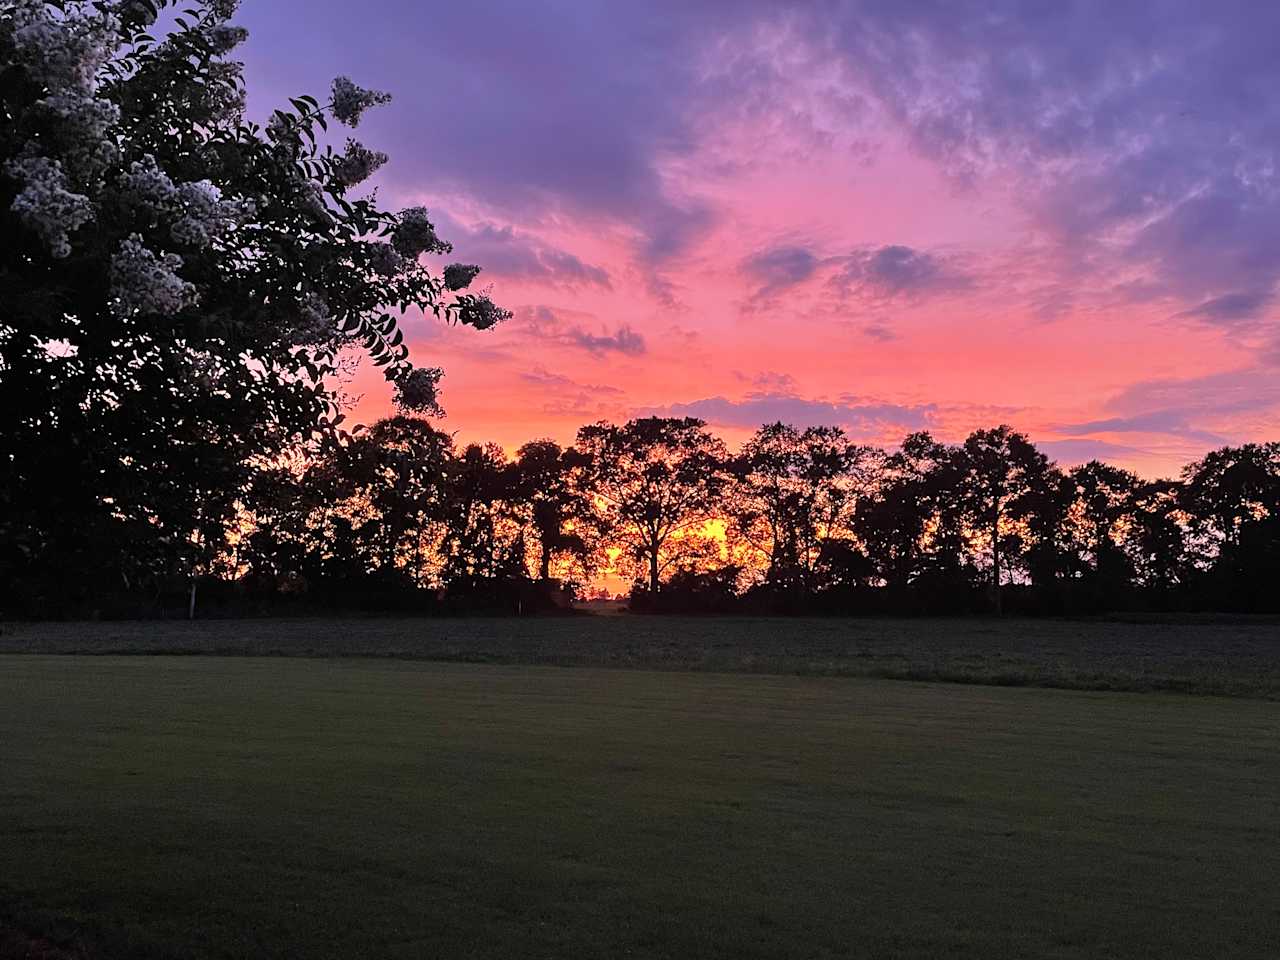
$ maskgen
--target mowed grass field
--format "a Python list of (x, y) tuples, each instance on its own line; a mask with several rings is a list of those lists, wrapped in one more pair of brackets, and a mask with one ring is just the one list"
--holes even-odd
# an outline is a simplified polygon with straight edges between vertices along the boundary
[(1162, 691), (1280, 699), (1280, 618), (1173, 619), (1138, 622), (1030, 619), (920, 619), (575, 616), (542, 618), (292, 619), (15, 624), (0, 624), (0, 652), (121, 654), (162, 653), (328, 657), (358, 656), (502, 664), (533, 664), (863, 677), (1095, 690)]
[(1265, 700), (915, 683), (884, 680), (353, 659), (16, 655), (0, 657), (0, 915), (10, 928), (76, 939), (103, 957), (819, 958), (1275, 958), (1280, 947), (1280, 705)]

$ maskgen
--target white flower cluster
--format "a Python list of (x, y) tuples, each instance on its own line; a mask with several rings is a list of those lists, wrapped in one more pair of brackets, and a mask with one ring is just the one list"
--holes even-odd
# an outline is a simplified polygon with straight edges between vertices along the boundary
[(223, 23), (210, 28), (206, 34), (213, 49), (218, 54), (226, 54), (245, 41), (248, 37), (248, 30), (242, 27)]
[(182, 212), (169, 231), (175, 242), (186, 246), (203, 248), (253, 217), (257, 207), (252, 200), (224, 200), (218, 187), (207, 180), (181, 184), (177, 190), (178, 208)]
[(397, 224), (393, 231), (391, 242), (395, 250), (403, 257), (414, 261), (423, 252), (435, 252), (441, 249), (441, 244), (436, 234), (425, 207), (418, 206), (401, 211)]
[(251, 200), (223, 200), (220, 189), (207, 180), (175, 185), (166, 172), (161, 169), (151, 154), (131, 164), (129, 171), (120, 177), (120, 185), (125, 202), (147, 210), (157, 219), (171, 219), (170, 235), (174, 241), (184, 246), (204, 248), (253, 216), (256, 207)]
[(92, 94), (98, 71), (109, 59), (119, 43), (121, 26), (119, 19), (111, 13), (85, 6), (68, 6), (61, 16), (54, 17), (52, 5), (38, 0), (16, 0), (10, 13), (14, 26), (13, 38), (18, 54), (28, 66), (35, 80), (53, 91), (75, 90), (85, 94)]
[(401, 378), (396, 385), (397, 390), (396, 403), (405, 410), (441, 414), (438, 402), (438, 385), (442, 375), (442, 370), (431, 368), (417, 368)]
[(278, 144), (284, 141), (291, 140), (296, 142), (297, 138), (295, 121), (287, 115), (277, 111), (272, 114), (266, 125), (266, 130), (270, 139)]
[(511, 312), (495, 304), (488, 295), (467, 295), (459, 298), (459, 319), (461, 323), (469, 325), (479, 330), (488, 329), (512, 316)]
[(207, 5), (213, 18), (218, 21), (225, 21), (234, 16), (239, 6), (239, 0), (208, 0)]
[(100, 5), (82, 4), (55, 5), (35, 0), (19, 0), (4, 5), (12, 27), (16, 59), (26, 70), (29, 80), (47, 92), (35, 105), (53, 121), (44, 136), (27, 144), (27, 156), (6, 164), (6, 172), (24, 185), (10, 207), (23, 223), (44, 239), (54, 257), (63, 258), (70, 254), (69, 234), (93, 217), (93, 208), (84, 187), (93, 188), (107, 167), (119, 158), (113, 131), (121, 119), (117, 105), (95, 97), (98, 73), (120, 44), (120, 20)]
[(299, 304), (299, 320), (293, 331), (294, 341), (301, 344), (317, 344), (330, 340), (337, 330), (327, 303), (320, 295), (313, 291), (306, 294)]
[(131, 205), (141, 207), (158, 216), (169, 210), (177, 198), (177, 188), (167, 173), (160, 168), (153, 155), (147, 154), (138, 161), (131, 163), (128, 172), (121, 175), (119, 182), (123, 198)]
[(92, 181), (118, 159), (119, 153), (113, 134), (120, 120), (120, 110), (117, 104), (76, 91), (53, 94), (37, 102), (37, 106), (58, 120), (58, 139), (69, 146), (63, 153), (63, 159), (72, 173), (87, 181)]
[(381, 277), (392, 277), (404, 268), (404, 260), (390, 244), (379, 242), (373, 242), (369, 244), (370, 252), (369, 263), (372, 270)]
[(139, 314), (144, 315), (173, 316), (194, 302), (197, 296), (194, 286), (177, 275), (183, 264), (181, 257), (171, 253), (157, 255), (146, 246), (141, 236), (134, 234), (122, 242), (111, 262), (111, 292), (118, 314), (124, 316)]
[(243, 64), (235, 61), (215, 62), (209, 63), (208, 70), (209, 82), (205, 84), (204, 92), (206, 105), (211, 121), (233, 124), (238, 124), (244, 113), (246, 102), (246, 93), (243, 81)]
[[(21, 221), (45, 240), (56, 258), (70, 254), (69, 234), (94, 215), (88, 195), (101, 188), (103, 174), (120, 159), (116, 133), (121, 117), (118, 105), (96, 96), (99, 73), (121, 43), (121, 23), (106, 4), (76, 3), (52, 4), (37, 0), (18, 0), (3, 4), (12, 28), (17, 57), (31, 80), (48, 91), (36, 105), (53, 121), (47, 136), (41, 138), (39, 152), (50, 156), (29, 156), (8, 164), (5, 171), (23, 184), (11, 208)], [(153, 222), (168, 222), (173, 240), (185, 246), (203, 247), (254, 214), (250, 203), (224, 200), (209, 182), (176, 185), (149, 155), (123, 175), (119, 182), (126, 204), (149, 211)], [(209, 37), (217, 49), (229, 49), (245, 37), (244, 31), (223, 22), (235, 11), (233, 0), (220, 0), (210, 5)], [(33, 155), (38, 142), (33, 140), (28, 149)]]
[(443, 273), (444, 282), (447, 289), (455, 292), (467, 288), (482, 269), (477, 265), (454, 263), (446, 266)]
[(69, 190), (67, 179), (60, 162), (43, 157), (28, 157), (9, 162), (5, 168), (6, 173), (23, 182), (24, 186), (14, 199), (11, 209), (22, 223), (42, 238), (55, 258), (66, 258), (71, 252), (69, 234), (94, 217), (94, 210), (89, 198)]
[(329, 208), (322, 189), (314, 180), (304, 180), (301, 187), (303, 207), (315, 220), (322, 224), (328, 223), (332, 218), (332, 213)]
[(345, 76), (338, 76), (333, 82), (331, 107), (333, 116), (341, 122), (355, 128), (365, 110), (371, 107), (387, 103), (391, 100), (391, 95), (384, 92), (361, 88)]
[(389, 160), (387, 154), (377, 151), (372, 151), (353, 139), (348, 139), (344, 154), (336, 158), (333, 163), (334, 176), (340, 183), (349, 188), (357, 185), (367, 179)]

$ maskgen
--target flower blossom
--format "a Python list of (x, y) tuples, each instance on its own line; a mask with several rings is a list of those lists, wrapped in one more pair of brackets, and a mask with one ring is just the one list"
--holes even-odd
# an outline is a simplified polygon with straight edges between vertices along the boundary
[(361, 88), (345, 76), (339, 76), (333, 81), (331, 109), (334, 117), (341, 122), (354, 128), (358, 126), (359, 121), (364, 111), (371, 107), (387, 103), (391, 100), (391, 95), (384, 92)]
[(61, 153), (69, 171), (85, 180), (93, 180), (118, 160), (119, 151), (112, 132), (119, 123), (121, 114), (118, 106), (110, 101), (101, 99), (79, 92), (53, 94), (37, 102), (36, 106), (58, 120), (58, 141), (69, 146)]
[(448, 265), (444, 268), (443, 277), (446, 288), (451, 291), (458, 291), (467, 288), (482, 269), (477, 265), (455, 263)]
[(28, 157), (8, 162), (5, 168), (6, 173), (25, 184), (12, 202), (11, 209), (22, 223), (42, 238), (55, 258), (66, 258), (71, 252), (69, 234), (94, 217), (93, 207), (88, 197), (69, 190), (67, 178), (60, 163), (45, 157)]
[(335, 178), (346, 187), (353, 187), (367, 179), (389, 160), (387, 154), (369, 149), (353, 139), (348, 139), (345, 152), (334, 160), (333, 169)]
[(400, 212), (397, 224), (393, 231), (391, 242), (396, 251), (406, 258), (413, 260), (425, 252), (446, 252), (452, 248), (438, 239), (425, 207), (413, 207)]
[(120, 316), (136, 314), (166, 316), (173, 316), (197, 300), (194, 286), (180, 277), (177, 272), (183, 265), (182, 258), (169, 252), (158, 256), (146, 246), (141, 236), (135, 233), (121, 243), (111, 262), (111, 293)]
[(331, 220), (333, 215), (326, 202), (324, 192), (318, 184), (310, 180), (299, 180), (302, 208), (317, 222), (324, 224)]
[(139, 160), (131, 163), (128, 172), (120, 176), (120, 185), (125, 201), (131, 205), (143, 207), (157, 216), (173, 207), (178, 195), (177, 187), (165, 171), (161, 169), (153, 155), (146, 154)]
[(438, 401), (438, 385), (443, 373), (439, 368), (416, 368), (396, 382), (396, 404), (406, 410), (441, 416), (443, 412)]
[(14, 25), (13, 40), (19, 56), (28, 66), (34, 79), (52, 92), (76, 91), (87, 94), (93, 91), (98, 71), (110, 59), (120, 39), (120, 21), (114, 14), (98, 11), (89, 13), (80, 7), (69, 8), (61, 17), (53, 17), (50, 5), (38, 0), (19, 0), (13, 6), (10, 16)]
[(295, 326), (292, 334), (295, 342), (308, 345), (322, 343), (333, 338), (336, 332), (336, 328), (332, 314), (326, 301), (318, 293), (311, 291), (302, 298), (298, 307), (298, 322)]
[(248, 37), (248, 30), (243, 27), (224, 24), (220, 24), (209, 29), (206, 34), (213, 49), (217, 54), (226, 54), (245, 41)]
[(465, 295), (459, 298), (457, 304), (459, 321), (480, 330), (488, 329), (512, 316), (511, 312), (500, 307), (492, 301), (488, 295)]
[(205, 247), (213, 240), (221, 237), (256, 213), (256, 205), (250, 200), (223, 200), (220, 189), (207, 180), (194, 182), (181, 184), (177, 189), (177, 198), (181, 214), (171, 227), (170, 232), (175, 241), (186, 246)]
[(369, 267), (378, 275), (384, 277), (394, 276), (404, 267), (404, 260), (390, 244), (377, 242), (370, 244)]
[(224, 22), (234, 16), (239, 6), (239, 0), (208, 0), (207, 6), (213, 19), (219, 22)]
[(191, 247), (204, 247), (253, 215), (256, 208), (251, 200), (224, 200), (219, 188), (207, 180), (177, 184), (161, 169), (152, 155), (148, 154), (130, 165), (129, 171), (120, 178), (120, 186), (126, 202), (149, 211), (156, 220), (173, 220), (169, 232), (176, 243)]

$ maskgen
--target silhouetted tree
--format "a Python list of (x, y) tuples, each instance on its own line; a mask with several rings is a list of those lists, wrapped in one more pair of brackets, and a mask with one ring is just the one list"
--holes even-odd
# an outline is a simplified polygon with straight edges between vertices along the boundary
[(444, 546), (445, 558), (444, 581), (453, 592), (472, 593), (482, 584), (489, 584), (496, 580), (518, 578), (524, 575), (525, 542), (518, 515), (519, 493), (513, 466), (507, 460), (502, 448), (494, 444), (470, 444), (449, 466), (448, 520)]
[(1280, 442), (1220, 448), (1184, 468), (1181, 504), (1190, 518), (1200, 567), (1210, 572), (1210, 589), (1231, 607), (1274, 606), (1278, 603), (1272, 596), (1280, 562)]
[(776, 422), (762, 427), (745, 445), (733, 464), (736, 483), (726, 500), (733, 537), (742, 543), (753, 562), (763, 563), (765, 583), (777, 587), (790, 587), (804, 595), (814, 588), (814, 572), (827, 544), (847, 538), (858, 501), (869, 490), (875, 462), (871, 449), (852, 444), (841, 429), (833, 427), (810, 427), (803, 430)]
[(309, 566), (319, 549), (315, 527), (320, 514), (329, 507), (315, 484), (306, 482), (306, 473), (312, 465), (298, 456), (261, 468), (254, 474), (246, 499), (251, 506), (244, 515), (245, 532), (235, 551), (236, 562), (244, 566), (249, 576), (275, 584), (305, 578)]
[(886, 457), (878, 486), (853, 517), (853, 528), (880, 580), (899, 596), (921, 573), (925, 564), (927, 524), (941, 525), (939, 514), (944, 505), (947, 478), (939, 476), (947, 471), (950, 454), (927, 433), (915, 433), (905, 439), (900, 450)]
[(1140, 480), (1131, 472), (1094, 460), (1071, 470), (1069, 476), (1075, 494), (1072, 515), (1074, 534), (1073, 567), (1085, 578), (1089, 579), (1101, 605), (1107, 607), (1115, 605), (1133, 583), (1136, 577), (1131, 539), (1136, 528), (1135, 515)]
[(1186, 584), (1192, 567), (1188, 543), (1187, 517), (1180, 504), (1182, 493), (1181, 486), (1177, 481), (1160, 480), (1139, 484), (1134, 494), (1134, 527), (1127, 538), (1137, 582), (1148, 591), (1167, 600), (1172, 593)]
[[(420, 417), (398, 416), (378, 421), (370, 427), (332, 445), (306, 475), (305, 481), (322, 499), (326, 507), (317, 519), (315, 534), (322, 557), (318, 568), (332, 576), (341, 571), (362, 570), (392, 582), (400, 577), (421, 588), (435, 582), (441, 569), (441, 545), (447, 534), (451, 494), (449, 472), (452, 459), (452, 439)], [(350, 555), (337, 548), (345, 545)]]
[(723, 443), (708, 432), (699, 419), (654, 417), (633, 420), (621, 426), (601, 422), (580, 429), (576, 446), (587, 457), (583, 481), (593, 497), (598, 528), (623, 549), (623, 556), (640, 564), (650, 594), (658, 594), (663, 573), (681, 554), (681, 534), (696, 530), (715, 516), (727, 478), (724, 466), (727, 456)]
[(565, 449), (552, 440), (535, 440), (519, 448), (512, 475), (516, 496), (527, 508), (527, 520), (536, 541), (535, 576), (540, 581), (549, 581), (553, 561), (558, 557), (571, 557), (581, 566), (588, 563), (589, 548), (585, 534), (590, 521), (589, 492), (583, 489), (578, 476), (585, 463), (582, 453), (572, 448)]
[(1004, 576), (1026, 549), (1029, 540), (1020, 528), (1032, 515), (1049, 479), (1049, 461), (1021, 434), (1004, 425), (994, 429), (974, 431), (957, 452), (958, 480), (956, 494), (966, 511), (971, 531), (988, 542), (992, 603), (996, 614), (1003, 611), (1002, 587)]

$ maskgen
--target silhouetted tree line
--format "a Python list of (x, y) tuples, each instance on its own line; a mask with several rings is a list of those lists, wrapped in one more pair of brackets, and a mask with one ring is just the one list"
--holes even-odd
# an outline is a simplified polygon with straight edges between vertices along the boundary
[(141, 545), (151, 565), (133, 564), (129, 577), (103, 579), (96, 566), (77, 571), (64, 554), (52, 565), (37, 557), (4, 566), (10, 615), (131, 614), (184, 610), (194, 575), (207, 608), (235, 612), (312, 609), (531, 612), (561, 607), (605, 573), (630, 579), (635, 611), (781, 613), (1001, 613), (1080, 614), (1132, 610), (1280, 611), (1274, 586), (1280, 573), (1280, 443), (1224, 447), (1187, 466), (1178, 480), (1149, 481), (1098, 460), (1064, 471), (1009, 426), (977, 431), (955, 446), (916, 432), (892, 452), (853, 443), (839, 428), (766, 424), (734, 454), (697, 419), (653, 418), (585, 426), (570, 448), (545, 439), (527, 443), (510, 459), (498, 445), (458, 445), (424, 418), (396, 415), (302, 455), (258, 465), (235, 495), (235, 506), (200, 527), (201, 565), (155, 565), (155, 545)]

